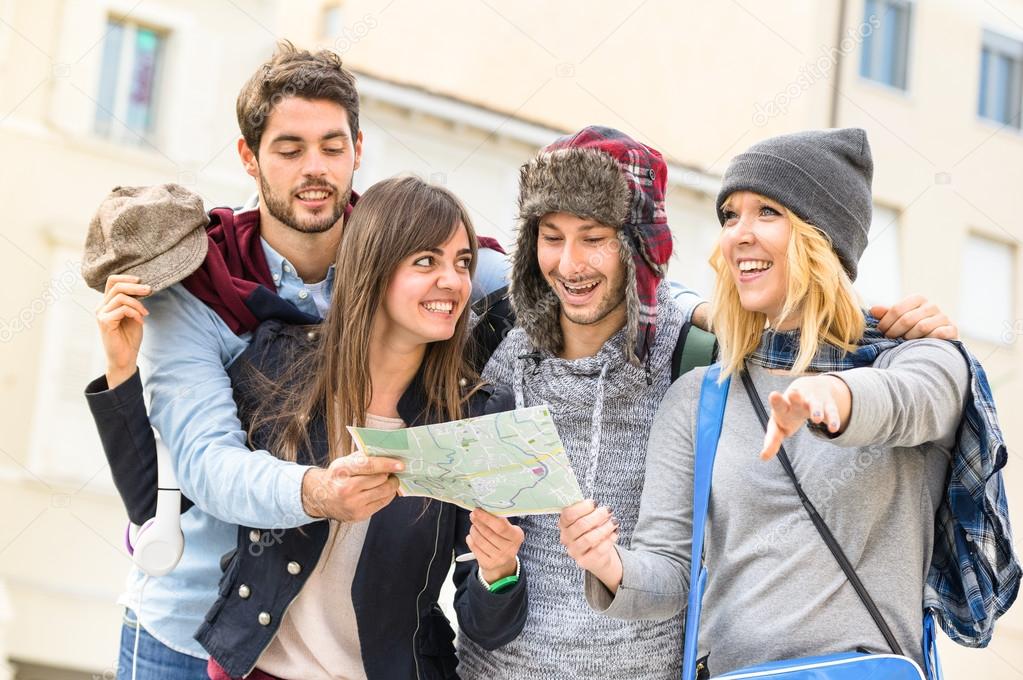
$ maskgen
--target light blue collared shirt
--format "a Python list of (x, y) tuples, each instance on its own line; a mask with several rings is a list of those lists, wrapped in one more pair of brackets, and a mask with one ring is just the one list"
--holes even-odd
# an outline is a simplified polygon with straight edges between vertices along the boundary
[[(321, 318), (325, 317), (334, 280), (335, 272), (335, 265), (330, 265), (326, 277), (322, 282), (311, 285), (304, 282), (298, 275), (293, 265), (269, 246), (265, 240), (260, 239), (271, 275), (281, 297), (291, 302), (304, 312)], [(321, 289), (323, 293), (322, 297), (314, 293), (314, 289)]]

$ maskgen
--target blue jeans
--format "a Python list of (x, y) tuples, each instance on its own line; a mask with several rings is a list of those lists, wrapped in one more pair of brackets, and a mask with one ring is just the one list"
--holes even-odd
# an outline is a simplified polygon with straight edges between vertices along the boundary
[(137, 629), (139, 634), (138, 654), (135, 676), (136, 680), (208, 680), (207, 661), (171, 649), (153, 637), (142, 627), (138, 626), (134, 612), (126, 608), (122, 628), (117, 676), (117, 680), (132, 680), (132, 661)]

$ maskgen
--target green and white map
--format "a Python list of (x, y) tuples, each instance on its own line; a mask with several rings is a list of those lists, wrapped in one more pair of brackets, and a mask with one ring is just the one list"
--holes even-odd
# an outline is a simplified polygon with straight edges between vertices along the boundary
[(547, 406), (537, 406), (468, 419), (391, 431), (366, 428), (349, 428), (360, 449), (368, 456), (386, 456), (403, 460), (407, 469), (397, 474), (403, 495), (428, 497), (455, 504), (467, 509), (481, 508), (500, 516), (557, 513), (564, 507), (582, 500), (582, 494)]

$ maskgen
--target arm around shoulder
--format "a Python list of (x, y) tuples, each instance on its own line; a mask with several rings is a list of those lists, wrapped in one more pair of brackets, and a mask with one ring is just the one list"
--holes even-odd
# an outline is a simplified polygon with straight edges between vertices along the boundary
[(147, 375), (146, 388), (150, 403), (150, 419), (172, 453), (181, 491), (208, 513), (224, 521), (249, 526), (292, 528), (315, 520), (305, 512), (302, 502), (302, 483), (307, 467), (280, 460), (267, 452), (250, 450), (238, 414), (227, 368), (247, 344), (232, 333), (218, 316), (178, 284), (153, 296), (149, 302), (151, 313), (142, 349), (143, 369)]

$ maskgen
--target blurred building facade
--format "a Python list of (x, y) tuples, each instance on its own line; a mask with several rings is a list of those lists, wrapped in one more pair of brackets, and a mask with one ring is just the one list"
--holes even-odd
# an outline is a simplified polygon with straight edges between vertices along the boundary
[[(669, 218), (677, 240), (670, 275), (709, 295), (713, 276), (705, 262), (718, 232), (712, 201), (727, 160), (760, 138), (799, 129), (857, 125), (868, 129), (875, 156), (875, 218), (858, 285), (867, 302), (890, 302), (921, 292), (951, 314), (989, 373), (1011, 450), (1006, 482), (1018, 527), (1023, 521), (1023, 426), (1012, 417), (1023, 403), (1023, 228), (1013, 195), (1023, 178), (1020, 108), (1023, 97), (1023, 0), (826, 0), (770, 1), (499, 3), (493, 0), (423, 3), (399, 0), (201, 2), (197, 0), (0, 0), (0, 200), (13, 211), (0, 225), (0, 240), (12, 283), (0, 290), (0, 432), (0, 508), (0, 632), (0, 678), (113, 677), (121, 616), (114, 602), (130, 563), (121, 544), (125, 521), (80, 392), (103, 367), (92, 315), (100, 296), (84, 287), (78, 272), (86, 225), (98, 201), (115, 185), (177, 182), (201, 193), (210, 205), (240, 205), (255, 189), (237, 163), (234, 99), (242, 83), (282, 37), (302, 46), (334, 48), (359, 75), (366, 152), (356, 188), (402, 171), (450, 186), (468, 205), (478, 230), (512, 244), (518, 166), (558, 134), (595, 122), (619, 128), (662, 151), (670, 162)], [(991, 647), (981, 652), (942, 645), (949, 677), (1023, 678), (1023, 609), (1005, 616)]]

